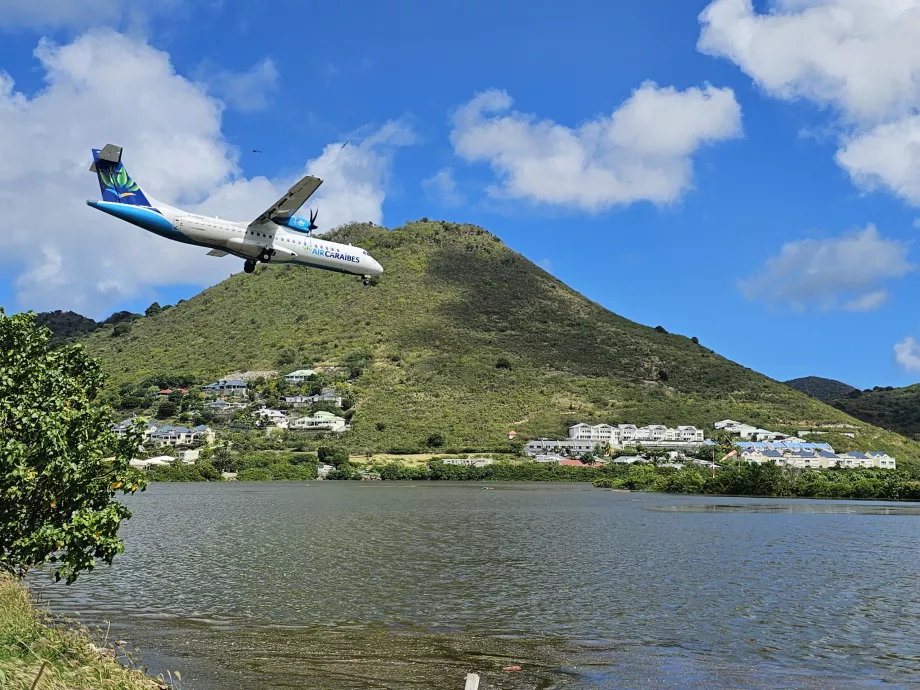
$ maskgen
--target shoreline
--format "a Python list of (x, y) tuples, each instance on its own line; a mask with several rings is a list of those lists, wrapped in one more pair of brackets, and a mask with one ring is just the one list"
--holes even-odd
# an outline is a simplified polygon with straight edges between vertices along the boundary
[(120, 663), (119, 658), (131, 665), (135, 662), (119, 643), (108, 643), (100, 647), (96, 645), (89, 630), (77, 621), (56, 621), (48, 609), (34, 598), (26, 586), (8, 574), (0, 573), (0, 685), (5, 688), (29, 690), (33, 688), (64, 687), (73, 690), (170, 690), (171, 686), (161, 677), (149, 676), (141, 670)]
[(810, 495), (751, 493), (723, 493), (692, 491), (670, 491), (657, 488), (623, 488), (599, 485), (596, 479), (553, 479), (499, 478), (466, 478), (434, 479), (418, 479), (338, 480), (320, 479), (298, 480), (235, 480), (215, 482), (195, 482), (151, 481), (152, 484), (196, 483), (285, 484), (297, 483), (313, 485), (330, 483), (341, 484), (403, 484), (407, 485), (418, 484), (436, 485), (449, 483), (479, 485), (489, 489), (488, 484), (529, 484), (588, 485), (599, 490), (611, 493), (632, 493), (703, 497), (718, 499), (742, 498), (747, 499), (845, 501), (874, 502), (885, 502), (903, 504), (920, 504), (920, 497), (896, 497), (845, 495)]

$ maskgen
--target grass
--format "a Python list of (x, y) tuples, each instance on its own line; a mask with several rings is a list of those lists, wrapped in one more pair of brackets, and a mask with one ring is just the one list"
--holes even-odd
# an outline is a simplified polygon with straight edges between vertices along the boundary
[(93, 640), (85, 628), (55, 624), (47, 612), (35, 604), (25, 588), (8, 575), (0, 574), (0, 687), (11, 690), (163, 690), (169, 686), (136, 670), (123, 667), (114, 656), (124, 651), (120, 648), (99, 650), (93, 644)]
[[(444, 434), (443, 450), (511, 452), (507, 432), (514, 428), (522, 440), (539, 436), (560, 437), (572, 422), (692, 424), (706, 429), (719, 419), (730, 418), (782, 431), (830, 423), (855, 421), (845, 413), (722, 357), (691, 338), (625, 320), (579, 294), (478, 227), (433, 221), (410, 223), (394, 230), (352, 224), (327, 236), (367, 248), (387, 269), (377, 285), (365, 289), (354, 277), (297, 267), (263, 266), (253, 275), (240, 273), (163, 313), (133, 322), (128, 334), (117, 336), (106, 326), (85, 339), (90, 353), (100, 357), (114, 387), (159, 374), (191, 375), (202, 383), (238, 370), (294, 369), (318, 363), (340, 363), (350, 355), (365, 353), (372, 359), (353, 388), (358, 398), (350, 433), (342, 440), (354, 454), (434, 452), (425, 441), (432, 432)], [(920, 445), (857, 422), (864, 432), (859, 438), (880, 442), (879, 449), (898, 452), (898, 459), (920, 459)]]

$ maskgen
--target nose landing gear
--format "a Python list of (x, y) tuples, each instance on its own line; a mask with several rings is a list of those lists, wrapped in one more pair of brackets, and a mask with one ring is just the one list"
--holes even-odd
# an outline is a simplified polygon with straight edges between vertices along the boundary
[(256, 261), (251, 259), (245, 261), (244, 266), (244, 273), (250, 274), (254, 272), (256, 267)]

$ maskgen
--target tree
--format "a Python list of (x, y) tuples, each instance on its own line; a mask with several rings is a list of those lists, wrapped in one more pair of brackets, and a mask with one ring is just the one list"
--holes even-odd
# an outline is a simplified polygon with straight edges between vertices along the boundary
[(164, 310), (163, 309), (158, 302), (153, 302), (145, 311), (145, 316), (150, 317), (160, 313)]
[(512, 366), (509, 360), (505, 357), (501, 357), (496, 360), (495, 367), (499, 369), (511, 369)]
[(177, 404), (167, 399), (162, 401), (157, 408), (156, 417), (161, 420), (169, 419), (175, 415), (177, 411)]
[(442, 447), (445, 443), (445, 439), (443, 434), (439, 432), (436, 432), (429, 435), (426, 441), (426, 446), (434, 448)]
[(124, 322), (115, 325), (112, 332), (112, 337), (119, 337), (130, 334), (131, 330), (131, 326), (130, 323)]
[(663, 370), (659, 370), (658, 374), (657, 375), (659, 380), (663, 382), (667, 382), (669, 377), (668, 376), (667, 372)]
[(214, 450), (211, 460), (211, 464), (217, 472), (221, 473), (234, 471), (234, 464), (228, 445), (224, 444)]
[(144, 488), (145, 481), (128, 464), (142, 437), (137, 427), (120, 440), (109, 427), (110, 408), (97, 404), (104, 380), (98, 362), (86, 355), (81, 345), (68, 345), (54, 351), (50, 348), (51, 330), (35, 327), (35, 315), (31, 313), (7, 317), (0, 307), (0, 569), (23, 576), (30, 568), (46, 563), (55, 563), (54, 577), (72, 583), (82, 571), (92, 570), (98, 558), (108, 564), (125, 548), (117, 532), (122, 521), (131, 517), (130, 510), (113, 498), (118, 490), (125, 494)]
[(668, 332), (663, 326), (659, 325), (657, 326), (656, 326), (654, 330), (659, 333), (667, 334)]
[(338, 468), (349, 463), (350, 456), (347, 450), (343, 448), (327, 446), (320, 446), (317, 451), (318, 458), (320, 462), (328, 464)]

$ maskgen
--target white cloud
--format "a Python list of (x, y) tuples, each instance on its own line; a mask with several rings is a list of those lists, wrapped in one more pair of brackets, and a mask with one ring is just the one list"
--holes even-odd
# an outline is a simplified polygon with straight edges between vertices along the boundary
[(880, 125), (843, 141), (836, 155), (837, 162), (848, 172), (855, 183), (867, 190), (872, 190), (884, 185), (912, 204), (920, 206), (920, 116), (908, 116), (890, 123)]
[(845, 303), (843, 307), (845, 310), (858, 312), (874, 310), (883, 304), (887, 299), (888, 293), (885, 289), (867, 293), (858, 298)]
[(801, 98), (835, 109), (842, 118), (837, 127), (842, 143), (835, 160), (849, 173), (855, 184), (870, 190), (884, 185), (911, 203), (920, 205), (920, 118), (915, 114), (920, 104), (920, 0), (776, 0), (769, 14), (756, 14), (750, 0), (714, 0), (699, 16), (703, 28), (697, 46), (702, 52), (732, 60), (771, 96), (789, 100)]
[(538, 265), (548, 272), (552, 272), (552, 268), (553, 266), (551, 260), (547, 258), (545, 258), (537, 262), (537, 266)]
[[(0, 71), (0, 228), (0, 266), (15, 283), (15, 301), (20, 308), (73, 309), (98, 318), (126, 299), (152, 294), (157, 286), (184, 284), (209, 285), (240, 269), (241, 261), (209, 258), (203, 249), (170, 242), (85, 206), (85, 198), (98, 198), (98, 183), (89, 171), (90, 148), (113, 142), (124, 147), (124, 164), (149, 196), (193, 210), (238, 220), (255, 217), (285, 192), (298, 175), (280, 180), (241, 177), (236, 152), (221, 134), (222, 103), (173, 70), (168, 54), (110, 30), (96, 30), (60, 47), (42, 40), (34, 54), (45, 73), (45, 87), (31, 98), (15, 91), (12, 79)], [(321, 206), (320, 226), (325, 229), (350, 220), (380, 221), (392, 147), (412, 139), (402, 123), (389, 123), (353, 146), (331, 145), (303, 168), (325, 179), (313, 202)]]
[(916, 229), (920, 229), (920, 218), (915, 218), (913, 222), (913, 227)]
[(230, 106), (244, 112), (254, 112), (265, 109), (269, 106), (270, 98), (278, 89), (278, 71), (274, 61), (269, 58), (265, 58), (243, 73), (230, 70), (217, 69), (207, 61), (196, 71), (200, 80), (208, 84), (211, 91)]
[(850, 310), (866, 310), (878, 307), (885, 300), (886, 292), (877, 288), (883, 281), (902, 276), (916, 268), (907, 261), (909, 246), (905, 243), (882, 238), (875, 227), (870, 224), (865, 229), (823, 240), (809, 239), (790, 242), (783, 245), (778, 255), (768, 259), (761, 274), (741, 284), (742, 289), (749, 298), (790, 304), (795, 310), (803, 310), (810, 306), (826, 309), (838, 308), (840, 298), (847, 299), (843, 307)]
[(912, 337), (908, 336), (893, 346), (896, 361), (905, 371), (912, 372), (920, 372), (920, 344)]
[(457, 189), (457, 184), (451, 168), (447, 167), (440, 170), (432, 176), (422, 181), (422, 187), (428, 194), (443, 203), (450, 206), (454, 206), (462, 204), (465, 200), (463, 195)]
[(692, 155), (702, 146), (741, 135), (741, 110), (731, 89), (708, 86), (682, 91), (645, 81), (615, 112), (573, 128), (510, 110), (513, 101), (505, 91), (491, 90), (479, 94), (454, 113), (451, 138), (456, 154), (471, 162), (488, 162), (501, 180), (501, 187), (489, 190), (494, 195), (569, 206), (593, 212), (642, 200), (663, 203), (674, 202), (692, 183)]
[(125, 24), (133, 26), (144, 25), (152, 14), (175, 14), (182, 0), (158, 0), (154, 3), (139, 3), (122, 0), (3, 0), (0, 4), (0, 28), (17, 28), (46, 29), (64, 28), (81, 29), (102, 26), (119, 26)]

